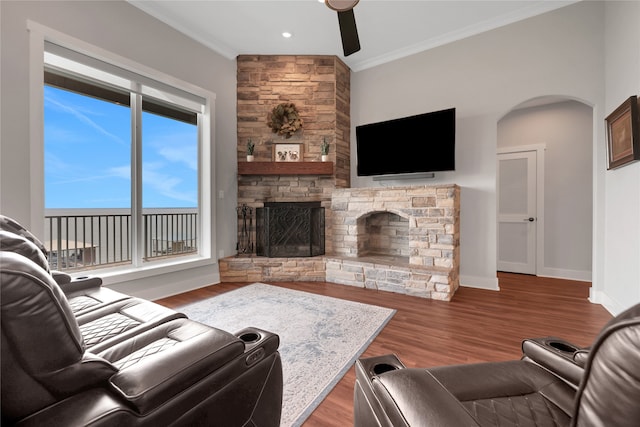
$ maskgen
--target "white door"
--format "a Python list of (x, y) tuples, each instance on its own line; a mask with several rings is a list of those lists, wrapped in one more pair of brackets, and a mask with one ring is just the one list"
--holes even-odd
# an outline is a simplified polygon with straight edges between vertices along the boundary
[(536, 151), (526, 151), (522, 152), (498, 154), (497, 178), (498, 220), (498, 271), (531, 274), (536, 274), (536, 158)]

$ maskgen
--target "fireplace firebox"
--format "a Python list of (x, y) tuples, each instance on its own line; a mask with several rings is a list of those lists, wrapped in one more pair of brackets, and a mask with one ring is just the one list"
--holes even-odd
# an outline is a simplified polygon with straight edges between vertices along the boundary
[(256, 208), (256, 252), (257, 256), (274, 257), (307, 257), (323, 255), (325, 251), (325, 212), (320, 202), (265, 202), (263, 208)]

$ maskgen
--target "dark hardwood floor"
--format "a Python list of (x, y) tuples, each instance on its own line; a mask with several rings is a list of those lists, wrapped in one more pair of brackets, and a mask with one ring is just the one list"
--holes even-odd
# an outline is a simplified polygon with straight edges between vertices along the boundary
[[(590, 285), (588, 283), (505, 273), (498, 273), (500, 292), (461, 287), (450, 302), (436, 301), (379, 291), (375, 291), (322, 282), (277, 282), (269, 284), (396, 309), (396, 314), (363, 354), (364, 357), (395, 353), (407, 367), (420, 367), (516, 359), (521, 356), (520, 345), (522, 339), (530, 337), (557, 336), (581, 346), (589, 345), (611, 316), (603, 307), (589, 303), (587, 299)], [(353, 425), (353, 388), (355, 373), (353, 367), (336, 386), (304, 424), (305, 427)], [(222, 283), (157, 301), (161, 304), (173, 308), (241, 287), (248, 283)]]

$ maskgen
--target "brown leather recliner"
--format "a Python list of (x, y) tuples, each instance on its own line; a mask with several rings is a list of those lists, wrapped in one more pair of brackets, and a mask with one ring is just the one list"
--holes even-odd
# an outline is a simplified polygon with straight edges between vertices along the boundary
[[(88, 350), (79, 321), (83, 316), (76, 317), (60, 287), (46, 270), (26, 257), (3, 246), (0, 256), (1, 352), (1, 383), (2, 425), (46, 426), (156, 426), (163, 425), (278, 426), (280, 420), (282, 393), (282, 369), (278, 350), (279, 340), (277, 335), (251, 327), (233, 334), (186, 319), (183, 315), (170, 316), (147, 327), (104, 340)], [(116, 308), (110, 310), (108, 304), (100, 306), (112, 314), (136, 306), (136, 299), (115, 302)], [(105, 317), (89, 311), (86, 316)]]
[[(102, 281), (97, 277), (63, 280), (61, 285), (58, 281), (63, 273), (59, 273), (57, 282), (64, 293), (79, 326), (86, 349), (96, 353), (115, 344), (168, 321), (187, 316), (157, 304), (110, 290), (101, 286)], [(25, 256), (49, 274), (49, 266), (44, 254), (36, 244), (24, 235), (19, 235), (0, 229), (0, 249)]]
[(79, 316), (108, 305), (115, 302), (130, 298), (130, 296), (102, 287), (102, 278), (95, 276), (82, 276), (73, 278), (67, 273), (54, 270), (50, 272), (46, 248), (38, 238), (16, 221), (0, 213), (0, 249), (17, 253), (26, 257), (51, 274), (53, 278), (65, 294), (74, 314)]
[(640, 427), (640, 303), (612, 319), (602, 330), (590, 348), (579, 348), (563, 340), (551, 337), (523, 341), (523, 359), (512, 361), (448, 366), (423, 369), (408, 369), (393, 355), (359, 359), (356, 364), (356, 381), (354, 395), (355, 426), (549, 426)]

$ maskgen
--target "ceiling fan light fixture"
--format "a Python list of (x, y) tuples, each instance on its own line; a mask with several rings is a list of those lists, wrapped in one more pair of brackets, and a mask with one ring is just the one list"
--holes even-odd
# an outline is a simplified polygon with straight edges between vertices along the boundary
[(325, 4), (331, 9), (340, 12), (351, 10), (358, 4), (359, 0), (324, 0)]
[(324, 0), (327, 7), (337, 12), (340, 32), (341, 36), (344, 55), (345, 57), (361, 50), (353, 8), (359, 3), (359, 0)]

